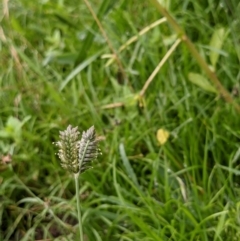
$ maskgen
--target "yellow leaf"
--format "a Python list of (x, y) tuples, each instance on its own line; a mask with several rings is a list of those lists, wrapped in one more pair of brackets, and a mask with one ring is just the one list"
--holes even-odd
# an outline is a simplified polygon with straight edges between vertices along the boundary
[(158, 141), (160, 145), (164, 145), (168, 139), (170, 135), (171, 134), (167, 131), (163, 129), (160, 129), (157, 131), (157, 135), (156, 136)]

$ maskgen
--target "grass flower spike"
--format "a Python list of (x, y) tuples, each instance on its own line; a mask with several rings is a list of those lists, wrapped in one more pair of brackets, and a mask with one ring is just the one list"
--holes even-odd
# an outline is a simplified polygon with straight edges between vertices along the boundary
[(79, 166), (80, 172), (82, 172), (92, 167), (90, 165), (92, 161), (96, 160), (98, 155), (100, 152), (99, 148), (98, 147), (98, 142), (101, 140), (98, 138), (96, 138), (94, 126), (92, 126), (85, 132), (83, 132), (82, 137), (79, 144)]
[(80, 241), (83, 241), (83, 237), (82, 218), (80, 205), (79, 190), (79, 182), (78, 178), (81, 173), (91, 167), (91, 162), (97, 159), (97, 157), (100, 152), (98, 147), (98, 143), (101, 139), (96, 137), (95, 132), (94, 126), (90, 127), (88, 130), (83, 132), (81, 140), (79, 140), (79, 134), (78, 127), (73, 128), (70, 124), (65, 131), (60, 131), (60, 141), (54, 143), (60, 148), (57, 154), (59, 157), (61, 162), (61, 166), (69, 171), (74, 174), (76, 192), (77, 206), (79, 226), (79, 231)]
[(59, 141), (55, 143), (59, 148), (59, 150), (57, 154), (59, 157), (61, 162), (61, 166), (69, 171), (73, 173), (78, 173), (79, 171), (78, 151), (79, 147), (79, 136), (78, 127), (73, 128), (70, 124), (65, 131), (60, 131), (60, 141)]

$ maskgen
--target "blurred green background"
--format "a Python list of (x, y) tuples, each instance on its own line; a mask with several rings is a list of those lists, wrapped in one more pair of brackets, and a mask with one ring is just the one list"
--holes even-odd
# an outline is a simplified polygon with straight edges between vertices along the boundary
[[(69, 124), (79, 127), (80, 132), (94, 125), (99, 136), (103, 136), (105, 140), (100, 143), (102, 155), (90, 170), (81, 175), (80, 181), (84, 236), (86, 241), (133, 241), (138, 240), (205, 241), (240, 240), (239, 199), (240, 123), (239, 112), (223, 98), (201, 68), (185, 43), (181, 42), (154, 77), (143, 95), (139, 95), (145, 83), (156, 67), (180, 36), (151, 1), (127, 0), (50, 1), (2, 0), (0, 4), (0, 204), (0, 240), (78, 240), (77, 217), (74, 181), (70, 174), (63, 170), (56, 155), (57, 149), (52, 143), (58, 140), (59, 131), (64, 130)], [(240, 102), (240, 44), (240, 3), (236, 0), (205, 0), (201, 1), (191, 0), (177, 1), (161, 0), (160, 3), (186, 33), (205, 62), (216, 75), (237, 106)]]

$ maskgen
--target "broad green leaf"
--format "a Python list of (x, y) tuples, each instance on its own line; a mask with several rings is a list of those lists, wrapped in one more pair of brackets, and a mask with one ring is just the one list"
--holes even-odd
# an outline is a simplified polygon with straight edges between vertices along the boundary
[(220, 53), (223, 43), (225, 35), (225, 29), (223, 28), (219, 28), (215, 30), (210, 41), (210, 58), (211, 64), (214, 68), (215, 70), (215, 67), (219, 58)]
[(31, 119), (31, 116), (27, 116), (21, 121), (15, 117), (11, 116), (8, 119), (6, 124), (4, 128), (0, 130), (0, 137), (5, 138), (12, 138), (16, 140), (16, 141), (20, 141), (21, 136), (22, 132), (22, 127), (27, 121)]
[(212, 85), (211, 84), (206, 78), (201, 75), (197, 73), (189, 73), (188, 75), (188, 79), (193, 83), (200, 87), (201, 88), (206, 91), (211, 92), (217, 93), (217, 92), (214, 86)]

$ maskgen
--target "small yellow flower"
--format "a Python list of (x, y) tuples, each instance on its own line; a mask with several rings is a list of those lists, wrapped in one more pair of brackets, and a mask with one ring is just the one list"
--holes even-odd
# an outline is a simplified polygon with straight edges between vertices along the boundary
[(167, 141), (170, 135), (170, 134), (167, 130), (161, 129), (160, 128), (157, 132), (156, 139), (157, 137), (158, 142), (160, 145), (164, 145)]

